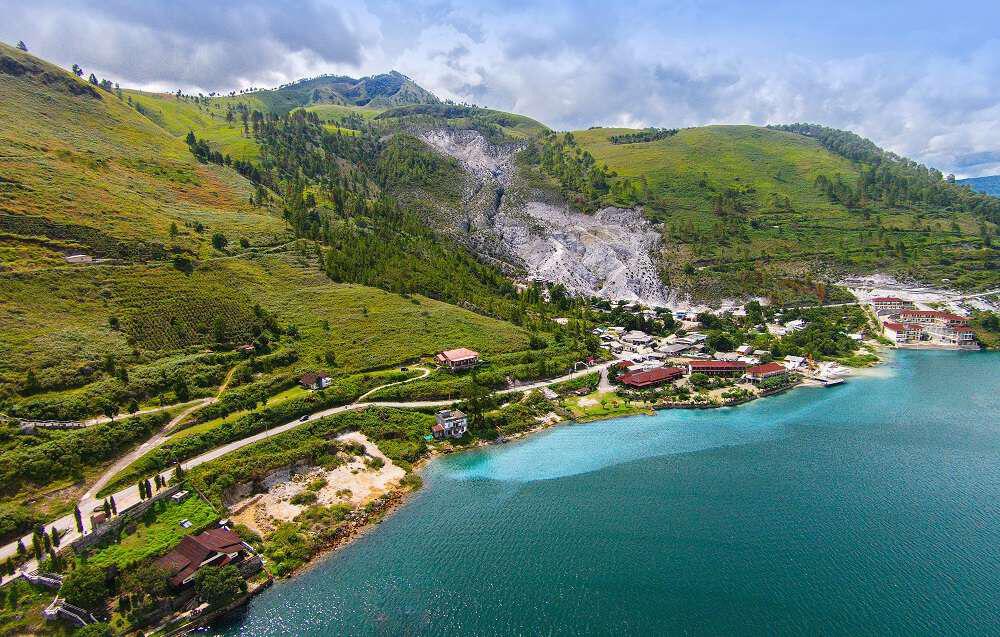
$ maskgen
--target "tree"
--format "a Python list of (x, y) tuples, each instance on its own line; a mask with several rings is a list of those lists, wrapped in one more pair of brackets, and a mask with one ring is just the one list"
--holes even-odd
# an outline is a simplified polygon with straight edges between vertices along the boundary
[(170, 226), (170, 228), (169, 233), (171, 238), (173, 238), (177, 236), (179, 232), (178, 229), (176, 222), (172, 222)]
[(96, 622), (98, 623), (89, 624), (74, 632), (74, 637), (112, 637), (113, 633), (110, 625), (104, 622)]
[(139, 403), (136, 399), (132, 399), (128, 406), (128, 414), (132, 415), (136, 414), (140, 409)]
[(36, 527), (32, 535), (32, 552), (36, 560), (40, 560), (44, 549), (44, 544), (43, 540), (44, 534)]
[(78, 65), (73, 63), (72, 68), (72, 72), (77, 76), (82, 78), (83, 72), (82, 68)]
[(101, 611), (107, 603), (108, 591), (105, 573), (101, 568), (85, 563), (79, 565), (65, 577), (59, 594), (71, 604), (93, 611)]
[(247, 582), (233, 564), (220, 568), (211, 566), (202, 568), (195, 576), (195, 588), (202, 601), (214, 607), (224, 606), (236, 600), (239, 596), (247, 591)]
[(33, 370), (28, 370), (26, 377), (25, 384), (24, 388), (27, 393), (32, 393), (37, 392), (40, 388), (40, 386), (35, 373)]
[(89, 76), (88, 80), (90, 84), (95, 85), (95, 86), (100, 84), (99, 83), (97, 78), (92, 72)]
[(23, 40), (19, 40), (17, 43), (16, 47), (20, 50), (26, 52), (29, 50)]
[(74, 506), (74, 516), (77, 532), (83, 533), (84, 527), (83, 529), (82, 515), (80, 510), (78, 506)]
[(121, 592), (141, 602), (147, 596), (155, 600), (164, 597), (168, 590), (167, 571), (153, 563), (147, 562), (138, 566), (133, 570), (126, 572), (121, 579)]
[(22, 558), (26, 556), (27, 552), (26, 548), (23, 543), (22, 539), (18, 539), (17, 545), (16, 552), (18, 556)]
[(113, 495), (109, 497), (109, 503), (111, 510), (111, 512), (115, 515), (119, 514), (118, 513), (118, 512), (115, 500)]
[(190, 396), (190, 390), (185, 379), (179, 377), (175, 382), (174, 387), (174, 391), (178, 401), (181, 402), (185, 402), (189, 400)]
[(145, 490), (145, 482), (140, 480), (137, 484), (137, 487), (141, 500), (145, 500), (147, 497)]
[(50, 528), (51, 542), (54, 547), (59, 547), (61, 540), (62, 535), (58, 529), (54, 526)]
[(116, 416), (120, 413), (120, 408), (114, 401), (108, 400), (104, 402), (103, 408), (103, 412), (109, 419), (113, 421)]

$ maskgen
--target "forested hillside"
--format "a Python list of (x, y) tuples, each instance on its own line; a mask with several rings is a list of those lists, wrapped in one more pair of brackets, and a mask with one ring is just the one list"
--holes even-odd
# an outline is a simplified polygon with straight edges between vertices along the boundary
[(668, 244), (663, 267), (671, 283), (697, 290), (714, 290), (716, 294), (765, 294), (779, 286), (809, 284), (811, 277), (833, 277), (839, 273), (878, 271), (971, 289), (996, 284), (996, 200), (972, 193), (935, 172), (887, 154), (855, 136), (814, 127), (763, 128), (747, 126), (712, 126), (682, 130), (647, 142), (636, 139), (634, 130), (597, 128), (544, 138), (530, 151), (542, 170), (557, 180), (569, 200), (585, 211), (603, 205), (640, 205), (660, 226)]
[[(3, 46), (0, 70), (2, 165), (0, 257), (0, 410), (35, 417), (74, 419), (211, 395), (233, 367), (287, 382), (297, 373), (319, 369), (338, 376), (392, 365), (448, 347), (471, 346), (485, 353), (527, 350), (529, 334), (555, 330), (541, 297), (520, 295), (505, 275), (430, 229), (413, 200), (403, 206), (391, 195), (419, 190), (453, 197), (460, 184), (445, 185), (446, 177), (461, 179), (453, 162), (431, 152), (394, 122), (369, 123), (379, 109), (331, 103), (273, 112), (255, 95), (215, 97), (149, 94), (116, 89), (112, 83), (88, 82), (16, 49)], [(368, 83), (363, 101), (371, 104), (375, 90), (409, 91), (406, 82), (394, 88)], [(83, 253), (95, 261), (70, 265), (63, 257)], [(234, 348), (250, 344), (252, 363)], [(237, 372), (236, 384), (250, 380)]]

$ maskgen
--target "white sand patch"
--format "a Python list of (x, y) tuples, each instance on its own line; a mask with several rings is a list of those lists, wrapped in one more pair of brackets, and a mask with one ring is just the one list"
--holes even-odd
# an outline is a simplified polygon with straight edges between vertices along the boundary
[[(347, 462), (331, 470), (315, 467), (293, 475), (287, 470), (275, 472), (264, 481), (265, 493), (255, 495), (233, 506), (234, 520), (264, 534), (270, 532), (281, 522), (292, 521), (307, 508), (313, 504), (325, 506), (347, 502), (356, 508), (383, 494), (399, 484), (406, 472), (397, 466), (363, 435), (356, 431), (340, 436), (337, 440), (357, 442), (365, 447), (364, 455), (353, 457)], [(308, 490), (309, 484), (322, 478), (327, 484), (313, 491), (316, 497), (315, 503), (293, 503), (292, 499)], [(379, 458), (384, 465), (376, 469), (370, 465), (372, 458)]]

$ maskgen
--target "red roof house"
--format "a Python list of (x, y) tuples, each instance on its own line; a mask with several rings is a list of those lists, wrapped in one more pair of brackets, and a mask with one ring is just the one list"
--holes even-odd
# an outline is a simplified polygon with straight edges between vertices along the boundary
[(746, 376), (752, 381), (758, 381), (772, 377), (786, 374), (788, 370), (781, 364), (774, 362), (770, 362), (750, 367), (746, 371)]
[(720, 376), (731, 375), (736, 375), (742, 372), (748, 367), (747, 363), (740, 361), (699, 360), (698, 360), (688, 362), (688, 367), (689, 373), (701, 373)]
[(643, 388), (657, 385), (677, 379), (684, 375), (684, 369), (677, 367), (661, 367), (644, 371), (631, 373), (625, 373), (618, 377), (618, 381), (625, 385), (636, 388)]
[(157, 560), (157, 565), (167, 571), (170, 583), (176, 587), (181, 587), (191, 582), (199, 569), (205, 566), (221, 566), (241, 561), (247, 553), (247, 549), (238, 534), (227, 528), (214, 528), (195, 536), (184, 536), (176, 548)]
[(479, 363), (479, 354), (471, 349), (465, 348), (454, 349), (443, 351), (435, 356), (435, 360), (438, 364), (454, 370), (471, 368)]

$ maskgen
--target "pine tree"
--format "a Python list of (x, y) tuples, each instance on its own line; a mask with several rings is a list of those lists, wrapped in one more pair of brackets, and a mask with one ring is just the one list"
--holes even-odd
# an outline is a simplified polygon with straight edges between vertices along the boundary
[(53, 546), (58, 547), (60, 544), (61, 539), (61, 535), (57, 528), (54, 525), (50, 530), (51, 538), (51, 542)]
[(82, 515), (80, 510), (78, 506), (74, 507), (74, 517), (76, 525), (77, 532), (83, 533), (84, 529), (83, 528)]
[(20, 50), (26, 52), (29, 50), (23, 40), (19, 40), (17, 43), (16, 47)]
[(91, 73), (88, 79), (89, 83), (93, 85), (99, 85), (99, 83), (97, 77), (92, 73)]
[(72, 72), (77, 76), (82, 78), (83, 72), (82, 68), (78, 65), (73, 63), (72, 68)]
[(118, 514), (116, 503), (113, 494), (109, 499), (111, 510), (114, 515)]
[(16, 551), (18, 556), (23, 558), (27, 553), (27, 551), (21, 539), (19, 539), (17, 543), (17, 547)]

